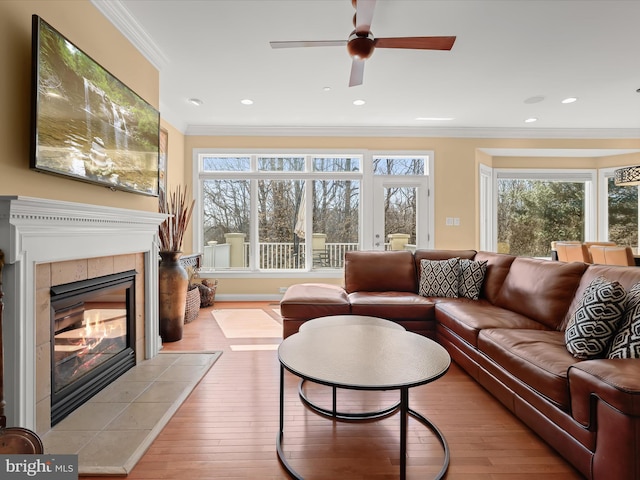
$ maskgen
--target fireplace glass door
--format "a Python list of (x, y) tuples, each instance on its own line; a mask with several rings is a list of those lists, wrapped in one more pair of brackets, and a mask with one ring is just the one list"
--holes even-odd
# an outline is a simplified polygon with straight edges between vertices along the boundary
[(135, 363), (133, 348), (134, 291), (135, 271), (54, 287), (51, 298), (52, 312), (52, 424), (56, 423), (120, 375)]

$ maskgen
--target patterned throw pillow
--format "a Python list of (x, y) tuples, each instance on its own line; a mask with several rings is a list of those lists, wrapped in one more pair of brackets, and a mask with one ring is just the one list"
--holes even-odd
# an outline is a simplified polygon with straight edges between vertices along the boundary
[(419, 289), (419, 294), (423, 296), (446, 297), (454, 298), (458, 297), (460, 268), (459, 262), (459, 258), (455, 257), (447, 260), (432, 260), (422, 259), (420, 263), (421, 267), (421, 273)]
[(488, 261), (475, 261), (467, 259), (460, 259), (459, 296), (465, 297), (476, 300), (479, 299), (480, 292), (486, 272)]
[(629, 291), (627, 295), (627, 302), (624, 316), (619, 329), (610, 347), (608, 354), (608, 358), (640, 358), (640, 283), (633, 286)]
[(570, 317), (565, 333), (565, 340), (567, 349), (575, 358), (584, 359), (603, 358), (607, 354), (609, 345), (617, 331), (625, 309), (627, 293), (618, 281), (610, 281), (600, 275), (593, 280), (585, 290), (577, 307)]

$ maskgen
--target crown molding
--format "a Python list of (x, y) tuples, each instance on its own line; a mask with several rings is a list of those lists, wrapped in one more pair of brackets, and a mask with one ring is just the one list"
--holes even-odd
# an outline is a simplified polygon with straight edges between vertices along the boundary
[(90, 0), (93, 5), (126, 37), (158, 71), (162, 70), (169, 62), (169, 60), (137, 21), (122, 3), (120, 0), (103, 1), (97, 0)]
[(596, 129), (592, 128), (582, 129), (560, 128), (556, 129), (546, 128), (500, 128), (450, 127), (434, 128), (399, 126), (258, 126), (222, 125), (188, 125), (184, 133), (188, 136), (288, 136), (375, 137), (423, 137), (466, 138), (525, 138), (548, 139), (560, 138), (565, 139), (603, 139), (607, 138), (624, 139), (640, 139), (640, 129)]

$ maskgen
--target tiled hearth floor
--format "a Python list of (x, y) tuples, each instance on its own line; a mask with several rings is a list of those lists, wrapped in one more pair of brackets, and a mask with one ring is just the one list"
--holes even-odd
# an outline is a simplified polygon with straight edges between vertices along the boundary
[(190, 353), (166, 352), (137, 365), (58, 424), (42, 437), (46, 454), (78, 454), (80, 474), (113, 475), (124, 475), (130, 471), (155, 438), (217, 359), (220, 352)]

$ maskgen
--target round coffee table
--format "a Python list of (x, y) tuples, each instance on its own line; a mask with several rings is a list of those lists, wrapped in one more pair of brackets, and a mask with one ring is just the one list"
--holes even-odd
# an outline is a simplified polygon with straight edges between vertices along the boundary
[[(343, 323), (316, 328), (308, 327), (284, 340), (279, 347), (278, 355), (281, 366), (280, 381), (280, 429), (277, 439), (277, 450), (278, 456), (285, 469), (295, 478), (302, 478), (287, 461), (282, 446), (284, 438), (284, 371), (289, 371), (302, 379), (337, 388), (375, 391), (400, 390), (400, 476), (403, 480), (406, 476), (407, 431), (408, 415), (412, 416), (434, 433), (444, 449), (444, 460), (442, 469), (436, 478), (443, 478), (449, 464), (449, 450), (445, 437), (432, 422), (409, 407), (409, 388), (429, 383), (443, 376), (448, 370), (451, 360), (445, 349), (430, 339), (405, 330), (361, 322), (354, 324)], [(330, 417), (334, 415), (313, 409), (319, 413)]]
[(372, 325), (400, 330), (405, 330), (405, 328), (396, 322), (376, 317), (359, 315), (334, 315), (330, 316), (320, 317), (306, 321), (299, 327), (299, 331), (303, 331), (309, 328), (321, 328), (331, 326), (356, 325)]
[[(337, 410), (337, 386), (332, 386), (332, 409), (327, 409), (320, 406), (310, 400), (303, 389), (307, 379), (301, 378), (298, 389), (300, 399), (310, 408), (321, 414), (333, 417), (342, 420), (358, 420), (382, 418), (387, 416), (393, 413), (399, 409), (400, 405), (399, 401), (388, 407), (374, 411), (353, 413), (351, 412), (341, 412)], [(313, 328), (323, 328), (333, 326), (358, 325), (370, 325), (401, 330), (406, 329), (396, 322), (376, 317), (357, 315), (335, 315), (331, 316), (320, 317), (306, 321), (299, 327), (299, 331), (304, 331)]]

